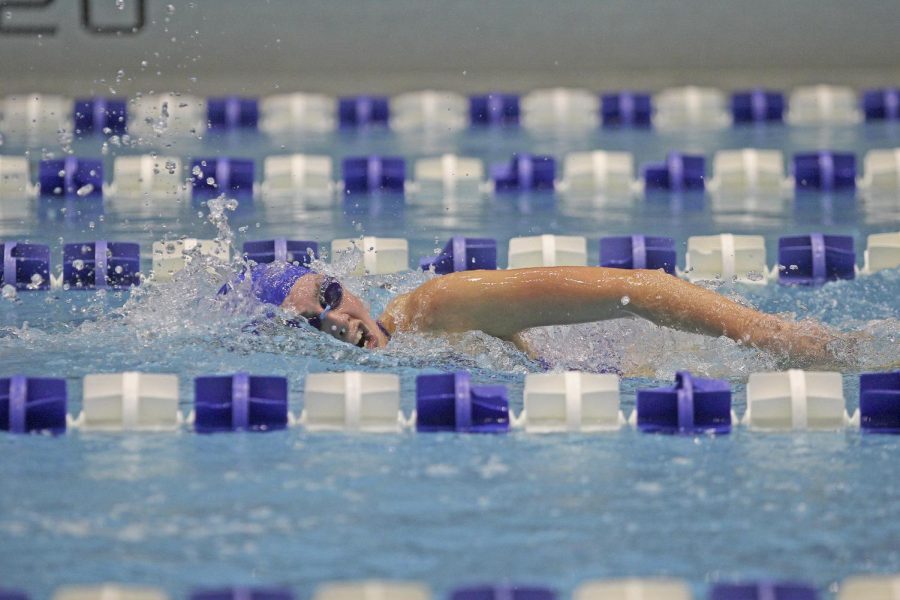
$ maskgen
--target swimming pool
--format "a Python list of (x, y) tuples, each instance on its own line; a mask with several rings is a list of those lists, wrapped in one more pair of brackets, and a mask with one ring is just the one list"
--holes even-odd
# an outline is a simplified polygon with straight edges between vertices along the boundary
[[(439, 594), (466, 583), (505, 581), (546, 584), (564, 594), (589, 578), (665, 575), (685, 578), (699, 596), (710, 582), (766, 577), (809, 580), (827, 594), (848, 574), (900, 571), (895, 436), (864, 436), (857, 431), (760, 434), (739, 428), (725, 437), (646, 436), (629, 429), (603, 434), (472, 436), (444, 434), (343, 435), (290, 429), (265, 434), (103, 433), (72, 430), (60, 437), (0, 436), (0, 581), (40, 598), (64, 583), (112, 581), (155, 584), (180, 597), (198, 586), (283, 583), (305, 597), (322, 581), (378, 577), (426, 581)], [(497, 238), (501, 268), (509, 238), (544, 234), (576, 235), (588, 238), (588, 263), (597, 265), (600, 236), (638, 233), (674, 237), (681, 266), (687, 237), (725, 232), (763, 235), (771, 258), (779, 236), (814, 231), (852, 235), (861, 256), (867, 234), (898, 230), (900, 207), (895, 195), (880, 199), (825, 193), (728, 200), (700, 193), (609, 198), (528, 192), (509, 195), (467, 194), (453, 200), (429, 193), (348, 202), (333, 198), (241, 199), (237, 210), (214, 216), (189, 200), (152, 201), (107, 196), (101, 205), (72, 201), (3, 199), (0, 238), (49, 244), (56, 266), (64, 243), (103, 239), (139, 242), (146, 271), (151, 242), (183, 236), (244, 241), (282, 237), (320, 241), (367, 236), (408, 238), (411, 267), (456, 234)], [(303, 330), (247, 328), (247, 317), (226, 312), (214, 295), (229, 271), (194, 268), (190, 276), (133, 290), (20, 292), (0, 302), (0, 351), (4, 373), (66, 377), (72, 414), (78, 413), (83, 375), (128, 370), (179, 374), (181, 408), (191, 409), (195, 376), (241, 371), (287, 376), (293, 413), (303, 407), (302, 387), (309, 373), (355, 370), (399, 373), (404, 411), (413, 409), (417, 374), (468, 369), (476, 382), (506, 384), (513, 409), (521, 410), (524, 376), (544, 368), (503, 342), (475, 333), (445, 342), (405, 333), (384, 351), (368, 353)], [(302, 152), (333, 157), (379, 154), (416, 158), (449, 152), (498, 163), (521, 151), (557, 156), (599, 148), (632, 152), (638, 163), (661, 160), (670, 149), (712, 156), (716, 150), (752, 147), (794, 152), (827, 148), (855, 153), (897, 146), (900, 130), (895, 122), (833, 126), (726, 128), (701, 130), (465, 129), (455, 133), (345, 131), (269, 137), (252, 131), (162, 138), (160, 147), (120, 148), (96, 138), (73, 140), (74, 155), (101, 157), (108, 166), (116, 155), (153, 151), (184, 157), (245, 156), (259, 164), (266, 155)], [(777, 368), (774, 359), (723, 339), (709, 340), (631, 320), (537, 331), (531, 337), (552, 369), (622, 370), (622, 405), (630, 413), (637, 389), (666, 383), (680, 369), (731, 381), (737, 414), (744, 413), (747, 375)], [(814, 317), (841, 329), (866, 329), (874, 338), (860, 358), (862, 371), (896, 364), (900, 275), (896, 269), (816, 288), (726, 285), (722, 291), (767, 311)], [(426, 280), (421, 270), (344, 279), (379, 310), (390, 296)], [(858, 373), (843, 374), (848, 409), (857, 408)], [(4, 154), (23, 154), (14, 141), (5, 143)], [(350, 271), (352, 258), (334, 266), (341, 275)]]

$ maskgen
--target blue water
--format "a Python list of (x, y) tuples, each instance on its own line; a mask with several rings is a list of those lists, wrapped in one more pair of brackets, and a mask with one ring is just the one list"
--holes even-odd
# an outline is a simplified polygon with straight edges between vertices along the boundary
[[(222, 435), (69, 433), (61, 438), (0, 436), (0, 582), (45, 598), (58, 584), (109, 580), (158, 585), (180, 597), (198, 585), (288, 584), (305, 599), (322, 580), (380, 577), (426, 580), (439, 595), (458, 584), (502, 580), (547, 584), (565, 593), (587, 578), (664, 575), (686, 578), (701, 594), (709, 582), (761, 576), (809, 579), (825, 592), (850, 573), (900, 572), (899, 438), (846, 432), (767, 435), (740, 430), (719, 439), (646, 436), (627, 430), (606, 435), (313, 435), (294, 429), (278, 433)], [(525, 195), (503, 198), (408, 197), (404, 206), (374, 202), (349, 212), (341, 202), (316, 199), (244, 202), (223, 221), (188, 203), (106, 199), (103, 208), (4, 199), (0, 204), (0, 238), (49, 243), (58, 266), (63, 243), (105, 238), (141, 242), (148, 269), (150, 243), (165, 237), (231, 235), (236, 242), (281, 236), (322, 241), (365, 234), (409, 238), (411, 262), (434, 251), (453, 233), (498, 238), (502, 265), (510, 237), (548, 233), (588, 236), (590, 264), (597, 264), (599, 236), (620, 233), (667, 234), (677, 240), (681, 262), (687, 236), (725, 232), (765, 234), (772, 265), (779, 235), (820, 231), (854, 235), (860, 257), (869, 233), (900, 230), (900, 198), (813, 197), (722, 200), (703, 196), (621, 199)], [(247, 316), (226, 312), (213, 294), (230, 270), (220, 265), (210, 272), (199, 266), (168, 283), (129, 292), (45, 292), (0, 300), (0, 361), (3, 373), (62, 376), (69, 380), (70, 413), (79, 410), (82, 375), (130, 370), (179, 373), (183, 410), (191, 406), (193, 376), (242, 370), (289, 377), (292, 410), (299, 413), (306, 373), (355, 369), (395, 372), (402, 378), (404, 410), (412, 410), (415, 375), (436, 370), (471, 369), (477, 382), (506, 383), (514, 409), (520, 411), (524, 374), (541, 368), (509, 345), (476, 333), (443, 340), (412, 334), (399, 335), (386, 351), (367, 353), (305, 330), (246, 331)], [(335, 134), (271, 139), (254, 134), (170, 140), (156, 150), (185, 157), (218, 154), (257, 157), (295, 151), (333, 155), (396, 153), (411, 159), (450, 151), (502, 162), (515, 150), (556, 155), (594, 148), (629, 150), (639, 162), (661, 159), (668, 150), (696, 151), (710, 158), (716, 149), (750, 146), (794, 151), (825, 148), (854, 151), (900, 146), (900, 128), (881, 124), (839, 128), (769, 128), (664, 134), (653, 132), (465, 132), (453, 135)], [(635, 389), (668, 381), (678, 368), (733, 381), (737, 414), (745, 411), (744, 384), (749, 373), (777, 368), (775, 358), (729, 342), (663, 330), (638, 320), (534, 331), (530, 337), (554, 368), (623, 370), (622, 401), (627, 414), (633, 407)], [(720, 291), (769, 311), (819, 319), (843, 330), (866, 329), (872, 338), (859, 355), (862, 370), (896, 364), (900, 327), (900, 272), (891, 271), (816, 289), (722, 287)], [(379, 310), (391, 296), (426, 280), (420, 272), (346, 280)], [(100, 140), (75, 140), (72, 148), (79, 156), (107, 156), (151, 151), (152, 144), (102, 149)], [(851, 413), (858, 403), (856, 373), (846, 373), (843, 384)], [(6, 143), (3, 153), (20, 154), (24, 149)], [(64, 152), (52, 144), (42, 154)]]

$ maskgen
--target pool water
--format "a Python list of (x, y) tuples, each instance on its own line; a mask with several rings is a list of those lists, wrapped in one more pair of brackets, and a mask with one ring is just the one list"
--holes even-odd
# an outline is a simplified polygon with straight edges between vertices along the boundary
[[(105, 581), (154, 584), (180, 597), (196, 586), (285, 583), (306, 598), (320, 581), (374, 577), (424, 580), (440, 595), (458, 584), (503, 581), (546, 584), (566, 594), (584, 579), (663, 574), (687, 579), (700, 594), (709, 582), (761, 577), (811, 580), (826, 594), (848, 574), (900, 572), (900, 520), (897, 437), (844, 432), (761, 434), (739, 428), (725, 437), (646, 436), (628, 429), (601, 435), (316, 435), (296, 429), (264, 434), (106, 434), (71, 431), (62, 437), (0, 435), (0, 583), (46, 598), (60, 584)], [(771, 265), (781, 234), (819, 232), (853, 235), (861, 258), (867, 234), (900, 230), (900, 199), (808, 194), (794, 198), (722, 198), (668, 195), (650, 198), (603, 198), (537, 194), (449, 199), (427, 194), (397, 200), (258, 199), (216, 214), (190, 202), (105, 199), (103, 205), (5, 199), (0, 206), (0, 239), (50, 243), (55, 270), (64, 243), (103, 239), (140, 242), (147, 270), (152, 241), (182, 236), (247, 240), (283, 237), (321, 241), (366, 235), (408, 238), (411, 263), (434, 252), (453, 234), (496, 238), (502, 267), (509, 237), (548, 233), (587, 236), (590, 264), (597, 264), (600, 236), (637, 233), (675, 237), (681, 265), (688, 236), (727, 232), (765, 235)], [(402, 333), (383, 351), (365, 352), (306, 330), (248, 327), (248, 314), (225, 310), (215, 293), (235, 265), (195, 265), (168, 284), (150, 284), (134, 291), (25, 291), (0, 301), (0, 362), (3, 373), (67, 377), (72, 415), (80, 409), (81, 379), (85, 374), (129, 370), (178, 373), (183, 411), (193, 404), (193, 376), (240, 371), (288, 376), (292, 411), (299, 414), (306, 374), (355, 369), (400, 374), (405, 412), (412, 410), (417, 374), (468, 368), (476, 382), (506, 383), (515, 412), (521, 410), (524, 375), (543, 368), (507, 344), (476, 332), (444, 340)], [(331, 155), (398, 154), (408, 159), (450, 152), (498, 163), (518, 150), (555, 155), (600, 148), (633, 152), (638, 165), (679, 149), (711, 157), (717, 149), (752, 147), (795, 151), (825, 148), (856, 152), (900, 146), (897, 125), (873, 124), (842, 127), (768, 127), (695, 132), (469, 130), (454, 134), (339, 133), (268, 136), (249, 133), (162, 140), (122, 147), (87, 138), (71, 143), (77, 156), (104, 156), (109, 170), (114, 155), (157, 151), (182, 157), (227, 155), (254, 157), (293, 152)], [(623, 372), (622, 407), (630, 414), (636, 389), (668, 382), (677, 369), (731, 380), (738, 416), (745, 410), (744, 385), (750, 373), (783, 367), (774, 358), (721, 339), (707, 339), (629, 320), (535, 331), (529, 337), (553, 369)], [(721, 285), (719, 291), (768, 311), (818, 319), (842, 330), (866, 329), (871, 338), (859, 356), (860, 370), (896, 368), (900, 333), (900, 272), (894, 270), (817, 289)], [(390, 297), (424, 282), (429, 275), (414, 272), (344, 279), (379, 311)], [(858, 403), (857, 371), (843, 375), (849, 411)], [(62, 155), (65, 149), (52, 144), (30, 156)], [(22, 154), (26, 148), (6, 140), (3, 154)], [(352, 257), (332, 266), (338, 275), (350, 271)]]

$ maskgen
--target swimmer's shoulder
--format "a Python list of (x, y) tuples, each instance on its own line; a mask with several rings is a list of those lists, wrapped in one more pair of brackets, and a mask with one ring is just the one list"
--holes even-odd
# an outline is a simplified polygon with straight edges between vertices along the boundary
[(407, 305), (411, 291), (397, 296), (390, 300), (378, 320), (390, 334), (409, 329), (408, 322)]
[(398, 331), (429, 330), (434, 328), (441, 312), (441, 302), (446, 296), (448, 286), (454, 279), (453, 274), (432, 278), (411, 291), (399, 295), (390, 300), (379, 319), (386, 328), (392, 333)]

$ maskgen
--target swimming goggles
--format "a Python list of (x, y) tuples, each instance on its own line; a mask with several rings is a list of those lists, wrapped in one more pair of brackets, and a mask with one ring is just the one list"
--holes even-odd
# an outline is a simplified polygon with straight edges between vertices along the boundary
[(324, 276), (320, 285), (318, 295), (318, 301), (323, 310), (316, 316), (305, 319), (309, 325), (321, 331), (324, 318), (332, 310), (339, 307), (343, 298), (343, 289), (341, 283), (332, 277)]

